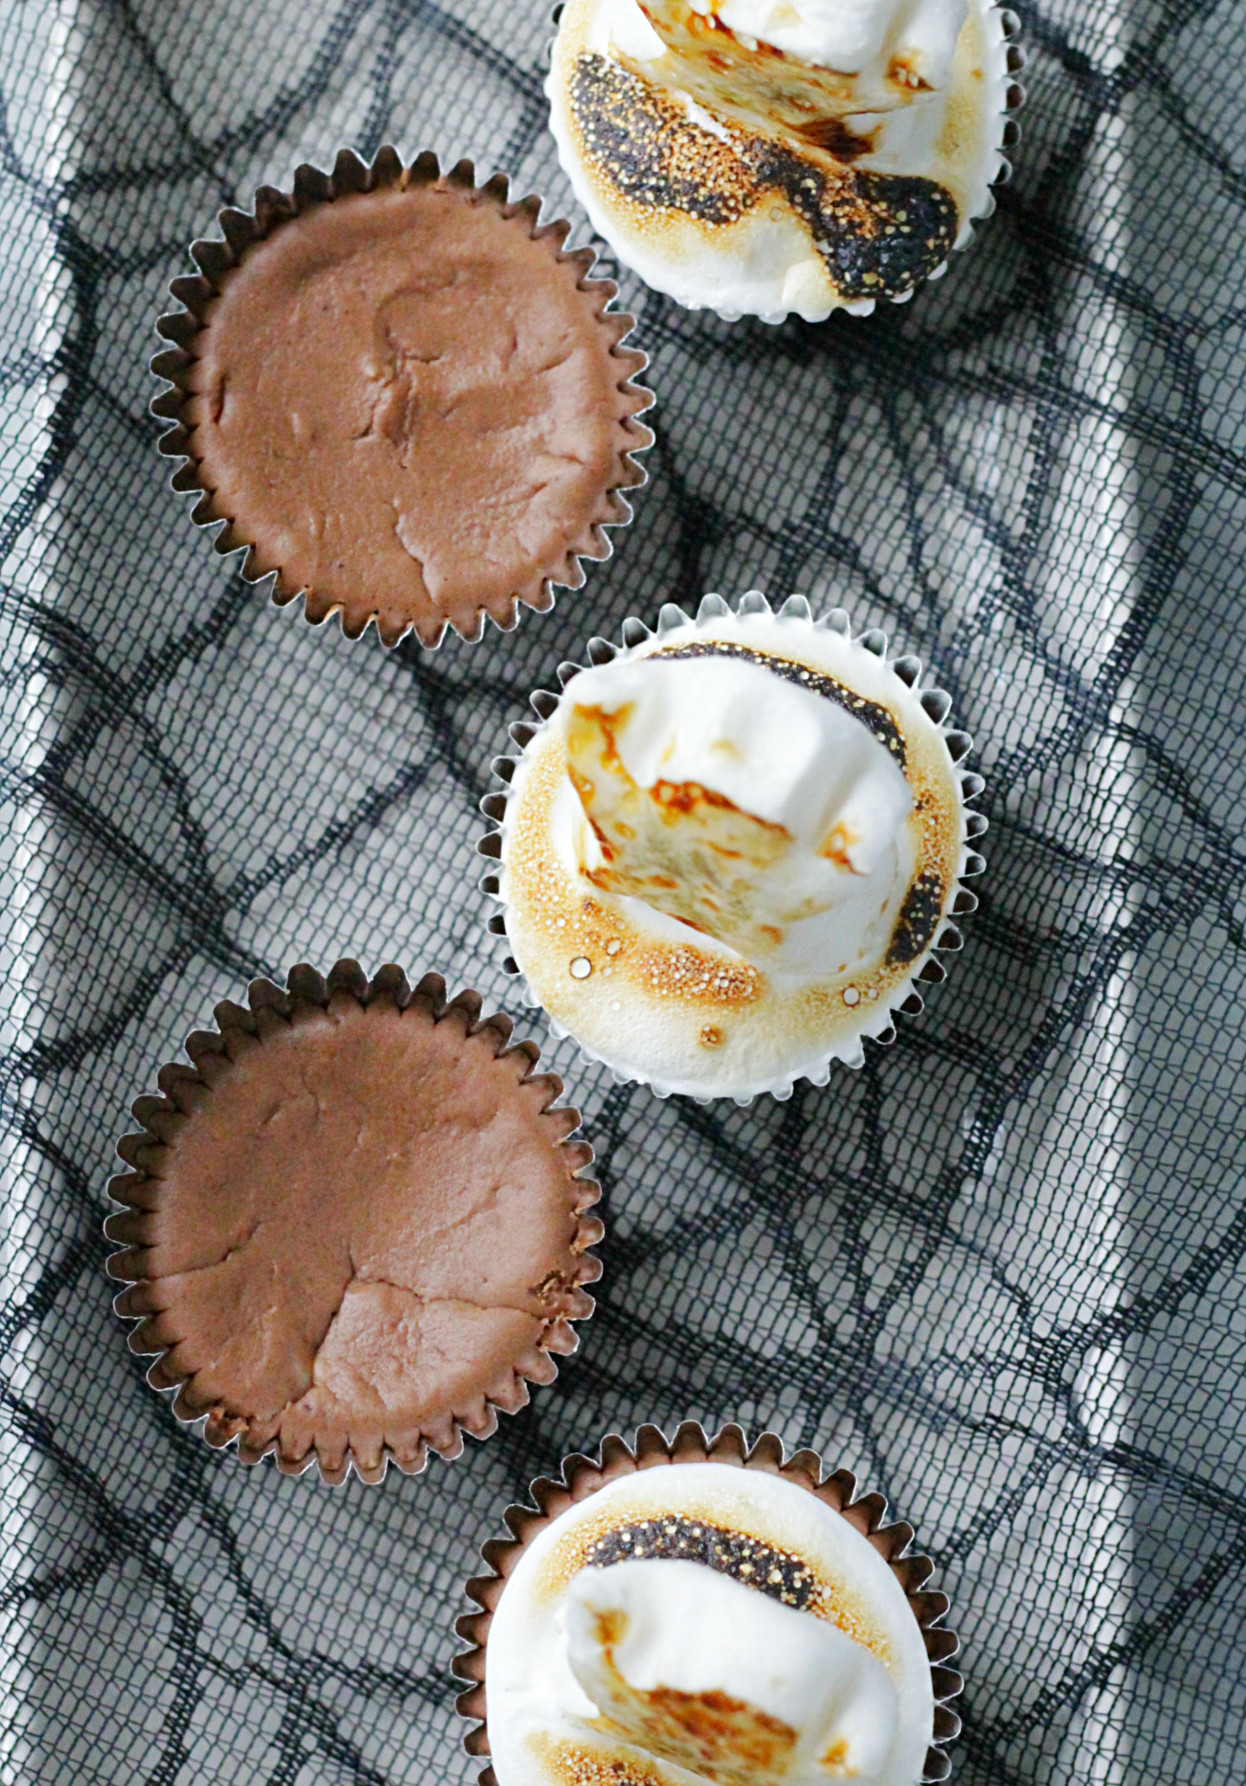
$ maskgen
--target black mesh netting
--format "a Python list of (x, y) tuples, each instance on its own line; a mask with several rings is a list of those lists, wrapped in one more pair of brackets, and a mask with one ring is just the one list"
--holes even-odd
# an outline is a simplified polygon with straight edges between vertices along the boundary
[[(511, 636), (389, 653), (274, 607), (193, 529), (155, 450), (147, 365), (166, 286), (218, 209), (347, 144), (471, 155), (577, 216), (543, 121), (546, 1), (316, 0), (1, 0), (0, 266), (4, 1160), (0, 1780), (14, 1782), (268, 1782), (281, 1786), (467, 1781), (448, 1670), (462, 1583), (506, 1502), (568, 1450), (646, 1418), (768, 1423), (881, 1488), (936, 1558), (964, 1641), (962, 1781), (1191, 1782), (1244, 1778), (1241, 1571), (1246, 1558), (1242, 859), (1246, 209), (1241, 0), (1049, 0), (1020, 7), (1030, 62), (1018, 176), (975, 248), (907, 309), (778, 330), (684, 313), (624, 278), (659, 397), (648, 487), (612, 561)], [(474, 854), (489, 764), (533, 687), (628, 613), (753, 584), (842, 604), (927, 660), (975, 737), (991, 823), (982, 907), (948, 983), (863, 1070), (750, 1110), (657, 1100), (549, 1045), (599, 1150), (609, 1230), (598, 1314), (556, 1386), (456, 1464), (335, 1491), (211, 1453), (147, 1387), (110, 1307), (100, 1217), (127, 1106), (219, 999), (300, 959), (435, 966), (508, 1002)]]

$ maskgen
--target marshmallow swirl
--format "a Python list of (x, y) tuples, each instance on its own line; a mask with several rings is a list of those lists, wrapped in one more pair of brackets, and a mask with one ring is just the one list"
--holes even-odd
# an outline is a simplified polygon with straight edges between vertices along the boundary
[(569, 0), (561, 16), (547, 89), (560, 160), (596, 229), (649, 285), (686, 305), (777, 321), (792, 311), (813, 322), (842, 306), (865, 312), (880, 298), (903, 298), (943, 268), (950, 250), (969, 241), (971, 220), (992, 210), (990, 186), (1005, 166), (1000, 151), (1011, 80), (1003, 16), (992, 0), (718, 0)]
[(692, 10), (712, 15), (738, 37), (766, 44), (798, 60), (849, 75), (873, 74), (880, 91), (886, 82), (913, 90), (940, 91), (951, 81), (957, 40), (968, 16), (968, 0), (799, 0), (720, 0), (714, 7), (706, 0)]
[(912, 794), (892, 753), (845, 707), (741, 654), (685, 656), (676, 650), (640, 660), (626, 659), (581, 673), (566, 688), (568, 772), (588, 822), (563, 833), (568, 868), (601, 891), (637, 900), (730, 948), (764, 971), (772, 987), (801, 986), (817, 980), (836, 956), (842, 973), (885, 951), (913, 865), (914, 847), (905, 822), (912, 808)]
[(920, 1629), (890, 1568), (866, 1539), (832, 1508), (779, 1476), (692, 1462), (623, 1476), (559, 1515), (529, 1545), (510, 1574), (490, 1626), (485, 1671), (490, 1752), (499, 1786), (568, 1786), (571, 1781), (611, 1780), (623, 1786), (812, 1786), (852, 1777), (865, 1786), (911, 1786), (921, 1775), (935, 1717), (931, 1674)]
[(929, 954), (957, 895), (967, 833), (959, 785), (942, 732), (912, 690), (880, 660), (834, 631), (770, 612), (731, 614), (678, 625), (571, 679), (547, 724), (526, 746), (505, 805), (499, 888), (515, 962), (555, 1024), (622, 1075), (701, 1097), (786, 1090), (800, 1074), (825, 1080), (829, 1058), (859, 1061), (863, 1035), (880, 1036)]
[(811, 1786), (847, 1775), (859, 1781), (885, 1777), (896, 1736), (898, 1699), (884, 1666), (865, 1648), (832, 1624), (791, 1608), (697, 1562), (655, 1559), (625, 1562), (610, 1570), (585, 1570), (571, 1583), (562, 1612), (570, 1672), (596, 1707), (602, 1723), (639, 1751), (728, 1786)]

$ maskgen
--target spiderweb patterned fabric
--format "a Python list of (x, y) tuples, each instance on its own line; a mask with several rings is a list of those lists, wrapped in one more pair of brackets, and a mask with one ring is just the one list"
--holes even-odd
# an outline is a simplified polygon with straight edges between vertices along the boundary
[[(219, 209), (347, 145), (471, 156), (577, 217), (543, 120), (547, 5), (413, 0), (0, 0), (0, 628), (4, 821), (2, 1453), (0, 1781), (364, 1786), (473, 1778), (453, 1706), (451, 1625), (478, 1548), (531, 1476), (643, 1419), (767, 1424), (883, 1491), (938, 1564), (964, 1644), (962, 1782), (1219, 1782), (1245, 1778), (1241, 1571), (1246, 1561), (1242, 800), (1246, 791), (1241, 614), (1246, 483), (1246, 160), (1240, 80), (1246, 19), (1238, 1), (1054, 0), (1019, 7), (1030, 65), (1017, 177), (972, 251), (906, 309), (778, 329), (684, 313), (623, 277), (660, 403), (636, 520), (582, 591), (480, 645), (389, 652), (275, 607), (193, 528), (156, 452), (148, 362), (166, 287)], [(433, 967), (516, 1010), (477, 884), (478, 801), (529, 691), (629, 614), (755, 586), (843, 606), (925, 660), (975, 737), (991, 824), (981, 906), (948, 982), (863, 1070), (747, 1110), (656, 1099), (548, 1044), (598, 1151), (608, 1225), (598, 1312), (556, 1385), (456, 1463), (335, 1491), (211, 1453), (146, 1386), (112, 1310), (100, 1221), (128, 1106), (220, 999), (299, 960)]]

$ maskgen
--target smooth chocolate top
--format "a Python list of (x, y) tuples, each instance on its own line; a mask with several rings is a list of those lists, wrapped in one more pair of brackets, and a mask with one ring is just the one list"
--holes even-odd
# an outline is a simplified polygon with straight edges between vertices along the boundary
[(341, 197), (298, 215), (249, 249), (209, 307), (188, 380), (189, 449), (216, 514), (232, 521), (236, 538), (254, 547), (253, 570), (278, 570), (283, 594), (307, 593), (307, 616), (317, 620), (339, 605), (347, 632), (359, 632), (372, 615), (389, 643), (413, 625), (425, 644), (436, 644), (447, 621), (467, 637), (478, 636), (482, 609), (508, 625), (517, 601), (548, 606), (548, 581), (579, 582), (574, 554), (603, 555), (597, 523), (618, 519), (606, 492), (636, 479), (619, 460), (646, 437), (622, 425), (648, 399), (622, 381), (641, 361), (611, 352), (628, 322), (601, 314), (611, 287), (580, 288), (585, 258), (559, 255), (560, 234), (533, 235), (531, 214), (479, 190), (443, 181)]
[(189, 1100), (155, 1161), (139, 1260), (168, 1376), (187, 1379), (187, 1402), (245, 1420), (247, 1449), (278, 1439), (283, 1457), (299, 1459), (314, 1445), (324, 1463), (350, 1452), (375, 1464), (383, 1444), (398, 1458), (419, 1461), (423, 1437), (444, 1448), (454, 1444), (456, 1419), (489, 1430), (484, 1399), (515, 1408), (527, 1397), (519, 1377), (542, 1380), (554, 1374), (543, 1344), (554, 1324), (592, 1309), (581, 1287), (597, 1262), (584, 1259), (578, 1214), (596, 1191), (572, 1175), (590, 1155), (582, 1143), (559, 1145), (578, 1120), (573, 1111), (546, 1110), (559, 1082), (531, 1073), (531, 1053), (516, 1048), (498, 1055), (500, 1036), (488, 1027), (469, 1035), (466, 1013), (454, 1006), (436, 1023), (426, 1005), (378, 1000), (366, 1005), (338, 990), (326, 1008), (296, 1003), (290, 1020), (261, 1011), (258, 1039), (237, 1028), (224, 1031), (228, 1057)]

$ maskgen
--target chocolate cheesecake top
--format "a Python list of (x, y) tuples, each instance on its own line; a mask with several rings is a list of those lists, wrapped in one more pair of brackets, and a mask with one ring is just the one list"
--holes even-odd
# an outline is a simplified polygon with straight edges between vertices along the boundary
[(206, 308), (184, 383), (186, 444), (214, 516), (230, 521), (229, 540), (251, 546), (250, 573), (278, 572), (279, 599), (302, 594), (312, 621), (337, 610), (351, 637), (373, 619), (387, 644), (412, 627), (426, 646), (438, 643), (447, 622), (466, 638), (478, 638), (486, 612), (505, 627), (514, 623), (517, 603), (547, 609), (551, 583), (581, 584), (579, 557), (602, 557), (609, 550), (600, 526), (628, 518), (617, 491), (641, 480), (626, 454), (648, 444), (649, 432), (631, 419), (650, 399), (628, 380), (644, 356), (617, 346), (632, 319), (604, 312), (615, 286), (586, 278), (591, 252), (562, 253), (567, 225), (535, 226), (536, 203), (506, 204), (500, 186), (476, 187), (457, 174), (341, 196), (287, 219), (247, 248)]
[(139, 1349), (163, 1351), (155, 1381), (182, 1384), (179, 1413), (209, 1413), (210, 1438), (240, 1436), (244, 1457), (275, 1447), (287, 1467), (318, 1457), (327, 1475), (342, 1474), (348, 1457), (363, 1475), (380, 1473), (384, 1454), (416, 1468), (427, 1444), (453, 1453), (461, 1424), (483, 1436), (495, 1423), (494, 1407), (514, 1409), (527, 1399), (525, 1384), (555, 1375), (549, 1352), (574, 1345), (567, 1322), (593, 1309), (582, 1284), (597, 1274), (597, 1261), (584, 1253), (601, 1226), (580, 1214), (597, 1196), (596, 1184), (574, 1176), (592, 1156), (585, 1143), (566, 1141), (580, 1120), (573, 1110), (549, 1108), (561, 1082), (533, 1072), (532, 1046), (508, 1047), (506, 1020), (474, 1025), (478, 1000), (438, 1007), (427, 981), (409, 1001), (333, 989), (322, 1003), (294, 998), (285, 1010), (261, 1007), (250, 1027), (225, 1023), (218, 1052), (199, 1051), (196, 1076), (163, 1079), (169, 1095), (136, 1106), (149, 1131), (122, 1149), (139, 1172), (113, 1189), (135, 1212), (112, 1220), (111, 1234), (133, 1244), (112, 1269), (133, 1282), (122, 1311), (147, 1316), (135, 1339)]

